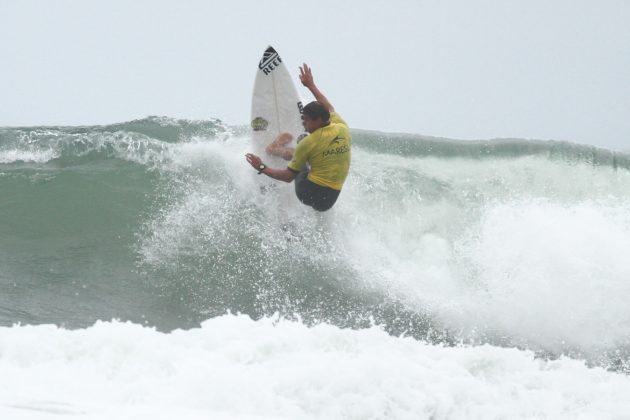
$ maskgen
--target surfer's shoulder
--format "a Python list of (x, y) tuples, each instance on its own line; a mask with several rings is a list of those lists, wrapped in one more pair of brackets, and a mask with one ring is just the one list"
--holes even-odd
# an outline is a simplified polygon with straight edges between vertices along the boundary
[(330, 123), (333, 124), (339, 124), (344, 125), (347, 127), (348, 125), (344, 119), (335, 111), (334, 111), (330, 113)]

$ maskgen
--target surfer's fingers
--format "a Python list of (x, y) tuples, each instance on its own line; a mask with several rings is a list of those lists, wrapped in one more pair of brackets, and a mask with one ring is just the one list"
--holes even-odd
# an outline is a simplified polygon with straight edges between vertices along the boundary
[(300, 66), (301, 73), (305, 75), (310, 75), (311, 73), (311, 68), (305, 63), (304, 62), (301, 68)]
[(311, 70), (306, 63), (303, 63), (303, 65), (300, 69), (301, 72), (300, 77), (301, 82), (306, 86), (307, 84), (312, 82), (313, 78)]
[(250, 154), (246, 154), (246, 159), (249, 163), (253, 165), (257, 165), (260, 164), (261, 160), (259, 157), (253, 154), (249, 153)]

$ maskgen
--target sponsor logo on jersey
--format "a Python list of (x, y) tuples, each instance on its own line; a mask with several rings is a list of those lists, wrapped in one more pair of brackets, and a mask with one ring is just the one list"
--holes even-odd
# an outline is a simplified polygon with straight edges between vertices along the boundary
[(325, 157), (332, 156), (348, 153), (350, 149), (348, 145), (344, 145), (342, 146), (326, 150), (322, 152), (322, 157), (327, 158)]
[(262, 58), (259, 63), (259, 67), (265, 75), (269, 75), (275, 68), (279, 66), (282, 61), (280, 57), (273, 47), (269, 47), (264, 53)]
[(340, 142), (340, 140), (345, 140), (345, 138), (338, 136), (337, 136), (331, 140), (329, 144), (329, 146), (333, 145), (334, 144), (339, 144)]
[(338, 135), (330, 141), (327, 150), (323, 151), (322, 156), (323, 157), (333, 156), (348, 153), (350, 149), (348, 144), (341, 144), (341, 142), (347, 139)]
[(267, 129), (268, 125), (268, 121), (261, 117), (257, 117), (251, 121), (251, 126), (254, 131), (263, 131)]

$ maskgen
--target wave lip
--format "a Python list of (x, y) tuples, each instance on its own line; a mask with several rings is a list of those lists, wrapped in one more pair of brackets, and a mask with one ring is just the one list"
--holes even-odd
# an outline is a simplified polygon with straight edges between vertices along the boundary
[(59, 154), (55, 150), (50, 149), (41, 151), (23, 150), (12, 150), (0, 151), (0, 162), (5, 164), (22, 162), (27, 163), (45, 163), (50, 161), (59, 157)]
[(415, 134), (393, 133), (386, 133), (368, 130), (354, 130), (361, 140), (355, 144), (369, 150), (387, 154), (418, 157), (460, 158), (475, 160), (488, 160), (504, 158), (515, 158), (529, 156), (536, 156), (561, 161), (576, 163), (587, 163), (596, 166), (611, 166), (615, 168), (630, 169), (630, 154), (626, 151), (617, 151), (591, 145), (578, 144), (567, 141), (505, 138), (480, 140), (460, 140), (426, 136)]
[(91, 159), (106, 159), (112, 157), (147, 165), (160, 161), (172, 144), (189, 142), (198, 138), (213, 139), (233, 131), (219, 120), (197, 121), (152, 116), (143, 119), (108, 125), (68, 127), (59, 126), (43, 127), (0, 128), (0, 164), (25, 163), (45, 164), (53, 161), (58, 162), (75, 164), (79, 161), (84, 162)]
[[(136, 324), (116, 322), (98, 322), (91, 328), (71, 331), (48, 325), (0, 328), (0, 374), (11, 386), (3, 395), (0, 412), (6, 418), (27, 413), (39, 416), (78, 415), (90, 419), (101, 419), (113, 414), (161, 418), (204, 418), (215, 414), (222, 418), (282, 419), (299, 418), (363, 419), (368, 418), (530, 418), (539, 416), (560, 419), (587, 418), (612, 418), (625, 415), (630, 409), (630, 402), (626, 397), (630, 387), (630, 377), (587, 367), (581, 362), (564, 358), (554, 361), (537, 360), (531, 352), (487, 346), (469, 347), (442, 347), (387, 334), (377, 327), (360, 330), (341, 329), (324, 323), (311, 328), (300, 323), (270, 318), (254, 321), (243, 315), (225, 315), (204, 322), (200, 328), (162, 333)], [(55, 387), (49, 387), (51, 378), (55, 378)]]

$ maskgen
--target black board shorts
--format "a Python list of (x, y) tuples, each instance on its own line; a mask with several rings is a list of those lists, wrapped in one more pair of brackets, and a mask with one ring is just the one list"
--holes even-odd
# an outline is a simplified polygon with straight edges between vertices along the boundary
[(341, 191), (327, 187), (321, 186), (307, 179), (309, 172), (308, 165), (303, 170), (298, 173), (295, 179), (295, 192), (298, 199), (305, 205), (310, 206), (314, 209), (321, 212), (329, 210), (335, 203)]

